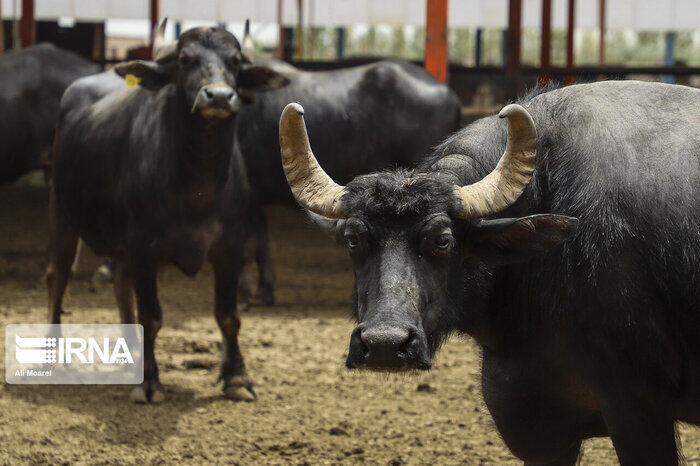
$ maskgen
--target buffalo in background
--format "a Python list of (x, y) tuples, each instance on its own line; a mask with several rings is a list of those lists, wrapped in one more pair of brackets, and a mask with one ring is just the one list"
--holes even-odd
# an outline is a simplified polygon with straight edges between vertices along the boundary
[[(223, 337), (223, 358), (220, 375), (225, 395), (235, 399), (252, 399), (254, 393), (237, 340), (241, 322), (236, 310), (236, 295), (243, 248), (249, 189), (242, 159), (233, 152), (235, 119), (244, 102), (238, 94), (249, 94), (285, 85), (288, 80), (269, 68), (251, 64), (250, 38), (244, 38), (243, 45), (223, 28), (197, 28), (183, 33), (177, 43), (166, 46), (162, 42), (165, 20), (155, 32), (154, 61), (131, 61), (117, 65), (114, 70), (80, 79), (68, 88), (61, 102), (61, 113), (53, 152), (50, 205), (50, 238), (47, 283), (49, 290), (49, 322), (60, 323), (63, 295), (69, 280), (79, 238), (98, 254), (105, 255), (116, 261), (114, 287), (122, 322), (134, 324), (134, 294), (140, 323), (144, 329), (144, 381), (131, 392), (135, 402), (160, 402), (165, 398), (154, 353), (155, 340), (163, 320), (157, 290), (157, 271), (162, 265), (173, 264), (192, 277), (208, 259), (213, 265), (215, 281), (215, 316)], [(132, 75), (141, 83), (128, 90), (121, 76)]]
[(64, 92), (71, 83), (78, 78), (100, 72), (101, 67), (73, 53), (45, 42), (19, 51), (9, 51), (0, 55), (0, 131), (0, 184), (10, 183), (33, 169), (48, 168), (49, 155), (59, 114), (59, 102)]

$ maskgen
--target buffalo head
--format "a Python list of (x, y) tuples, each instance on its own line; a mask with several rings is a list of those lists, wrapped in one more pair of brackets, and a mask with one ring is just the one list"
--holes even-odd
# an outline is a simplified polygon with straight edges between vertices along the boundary
[(169, 83), (175, 83), (189, 110), (194, 114), (199, 114), (205, 118), (227, 118), (237, 113), (242, 103), (242, 95), (249, 95), (254, 92), (276, 89), (285, 85), (289, 82), (287, 78), (267, 67), (255, 65), (253, 61), (253, 46), (249, 31), (249, 23), (246, 22), (245, 36), (242, 44), (230, 33), (223, 28), (196, 28), (184, 32), (176, 43), (165, 45), (163, 37), (166, 22), (165, 18), (154, 32), (154, 61), (137, 60), (119, 64), (114, 68), (120, 76), (134, 75), (143, 87), (155, 89)]
[(465, 186), (455, 185), (454, 165), (468, 163), (468, 157), (457, 155), (444, 157), (423, 171), (396, 170), (357, 177), (346, 186), (337, 185), (319, 166), (311, 150), (303, 119), (303, 109), (297, 104), (290, 104), (284, 109), (280, 123), (280, 138), (282, 161), (288, 182), (298, 203), (309, 211), (317, 222), (333, 230), (338, 240), (346, 246), (353, 263), (356, 283), (354, 308), (358, 324), (352, 334), (346, 365), (350, 368), (366, 368), (378, 370), (429, 369), (436, 349), (459, 320), (455, 314), (484, 306), (491, 267), (528, 258), (565, 240), (575, 229), (577, 219), (558, 215), (538, 215), (516, 218), (487, 219), (512, 205), (526, 188), (534, 171), (537, 139), (534, 121), (524, 107), (510, 104), (499, 113), (509, 123), (506, 148), (495, 169), (481, 180)]

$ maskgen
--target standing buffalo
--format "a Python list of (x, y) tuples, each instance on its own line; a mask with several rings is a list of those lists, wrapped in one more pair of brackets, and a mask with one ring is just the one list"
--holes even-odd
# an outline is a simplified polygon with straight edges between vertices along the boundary
[(445, 137), (458, 129), (460, 122), (460, 103), (457, 96), (423, 69), (407, 62), (397, 61), (382, 61), (367, 65), (333, 71), (309, 72), (299, 70), (283, 62), (271, 59), (260, 62), (290, 78), (290, 84), (282, 89), (257, 96), (253, 104), (243, 109), (238, 117), (236, 130), (239, 147), (246, 164), (252, 189), (251, 235), (239, 295), (242, 308), (246, 306), (251, 293), (250, 273), (253, 258), (258, 263), (260, 279), (258, 289), (263, 301), (273, 303), (274, 279), (262, 204), (294, 202), (279, 164), (278, 125), (280, 112), (289, 101), (297, 101), (308, 108), (307, 123), (319, 160), (334, 178), (345, 182), (362, 173), (399, 166), (412, 166)]
[(99, 66), (84, 59), (73, 53), (56, 47), (50, 44), (40, 44), (20, 51), (3, 53), (0, 58), (0, 104), (3, 110), (0, 114), (0, 184), (11, 182), (33, 169), (46, 167), (58, 117), (60, 99), (67, 87), (77, 78), (99, 72)]
[(505, 107), (498, 117), (485, 117), (450, 137), (415, 170), (397, 170), (358, 177), (344, 186), (334, 183), (317, 164), (310, 147), (299, 104), (290, 104), (283, 112), (279, 128), (284, 170), (297, 201), (334, 232), (349, 250), (356, 276), (355, 308), (358, 325), (351, 336), (347, 367), (386, 370), (429, 369), (436, 350), (451, 331), (466, 332), (477, 340), (483, 352), (482, 380), (484, 399), (505, 442), (514, 454), (529, 463), (575, 464), (583, 438), (610, 435), (622, 465), (676, 465), (678, 457), (673, 421), (700, 423), (700, 109), (700, 90), (658, 83), (603, 82), (556, 89)]
[(236, 309), (236, 292), (244, 238), (245, 210), (249, 189), (242, 159), (233, 155), (235, 117), (242, 103), (239, 95), (283, 86), (287, 79), (266, 67), (252, 65), (250, 43), (247, 37), (241, 46), (234, 36), (221, 28), (202, 28), (186, 31), (175, 45), (161, 47), (164, 23), (158, 28), (154, 62), (133, 61), (118, 65), (115, 72), (122, 76), (133, 75), (141, 85), (127, 90), (123, 80), (112, 72), (79, 80), (68, 89), (63, 98), (53, 157), (50, 215), (51, 228), (50, 261), (47, 277), (50, 298), (49, 319), (56, 324), (60, 319), (62, 300), (79, 236), (93, 249), (116, 260), (115, 291), (123, 323), (134, 322), (132, 291), (136, 296), (139, 323), (144, 326), (144, 383), (133, 390), (132, 397), (136, 402), (159, 402), (164, 398), (154, 354), (154, 343), (163, 318), (157, 295), (156, 274), (159, 265), (172, 262), (186, 274), (194, 275), (208, 257), (213, 265), (215, 278), (215, 314), (225, 342), (221, 372), (225, 395), (237, 399), (255, 396), (238, 345), (240, 322)]

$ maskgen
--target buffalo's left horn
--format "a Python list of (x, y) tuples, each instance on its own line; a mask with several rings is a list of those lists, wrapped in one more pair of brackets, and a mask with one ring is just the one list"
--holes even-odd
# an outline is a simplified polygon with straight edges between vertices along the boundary
[(167, 22), (167, 17), (165, 17), (153, 31), (153, 59), (160, 62), (169, 61), (177, 57), (177, 43), (165, 44), (165, 40), (164, 35)]
[(324, 171), (320, 166), (312, 153), (303, 117), (304, 109), (297, 103), (290, 103), (284, 109), (281, 116), (279, 130), (282, 164), (288, 183), (297, 202), (303, 207), (314, 213), (327, 217), (337, 219), (346, 217), (345, 207), (341, 199), (345, 192), (345, 188), (335, 183)]
[(248, 18), (245, 23), (244, 35), (241, 47), (241, 52), (245, 62), (252, 64), (254, 60), (254, 45), (252, 39), (250, 35), (250, 23)]
[(506, 149), (494, 170), (480, 181), (463, 187), (456, 187), (456, 192), (461, 202), (459, 216), (463, 218), (480, 218), (494, 214), (513, 204), (521, 194), (531, 179), (535, 166), (536, 143), (537, 135), (533, 119), (524, 107), (516, 104), (510, 104), (502, 109), (498, 117), (508, 119), (508, 132)]

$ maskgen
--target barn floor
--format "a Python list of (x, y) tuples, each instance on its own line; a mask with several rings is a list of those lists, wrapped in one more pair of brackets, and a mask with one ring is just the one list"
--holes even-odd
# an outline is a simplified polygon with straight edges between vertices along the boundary
[[(223, 399), (216, 381), (220, 336), (213, 317), (212, 275), (209, 267), (190, 280), (172, 268), (164, 271), (160, 280), (161, 301), (164, 309), (164, 326), (158, 338), (157, 354), (168, 399), (163, 405), (133, 405), (124, 386), (17, 386), (0, 384), (0, 463), (152, 463), (327, 464), (336, 463), (403, 464), (517, 464), (498, 435), (480, 396), (479, 355), (476, 346), (467, 338), (452, 338), (442, 351), (435, 367), (429, 374), (403, 377), (351, 374), (342, 367), (352, 325), (347, 313), (352, 276), (345, 253), (306, 223), (302, 215), (290, 208), (270, 208), (272, 247), (278, 277), (277, 306), (255, 307), (244, 315), (241, 342), (250, 373), (257, 382), (258, 402), (236, 403)], [(24, 186), (0, 187), (0, 327), (13, 323), (43, 323), (46, 315), (46, 292), (41, 278), (44, 270), (47, 235), (46, 190)], [(65, 323), (106, 323), (119, 321), (110, 286), (90, 292), (88, 279), (99, 260), (86, 254), (66, 305)], [(614, 464), (616, 459), (609, 439), (598, 439), (585, 442), (583, 464)], [(688, 464), (700, 464), (700, 428), (680, 426), (680, 437)]]

